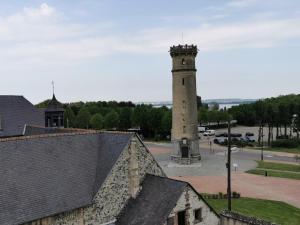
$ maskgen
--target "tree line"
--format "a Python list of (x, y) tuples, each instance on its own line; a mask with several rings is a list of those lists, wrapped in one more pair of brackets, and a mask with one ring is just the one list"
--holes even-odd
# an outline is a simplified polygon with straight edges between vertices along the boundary
[(238, 122), (238, 124), (242, 125), (251, 126), (258, 125), (260, 128), (260, 132), (262, 132), (262, 127), (268, 127), (267, 140), (269, 147), (274, 138), (273, 135), (273, 131), (275, 128), (275, 134), (277, 138), (287, 139), (291, 137), (293, 131), (297, 132), (297, 137), (299, 136), (298, 131), (300, 127), (300, 95), (291, 94), (283, 96), (269, 98), (257, 101), (253, 103), (249, 104), (244, 104), (230, 108), (228, 111)]
[[(66, 127), (89, 129), (126, 130), (133, 128), (140, 129), (141, 134), (146, 138), (165, 139), (169, 139), (171, 134), (172, 118), (172, 113), (171, 109), (164, 106), (158, 108), (151, 105), (141, 104), (135, 104), (131, 102), (101, 101), (96, 102), (79, 102), (63, 104), (65, 110), (64, 123)], [(300, 116), (300, 95), (295, 95), (291, 95), (281, 96), (257, 101), (257, 102), (235, 106), (229, 109), (220, 109), (217, 103), (209, 105), (203, 104), (200, 97), (197, 98), (198, 114), (198, 121), (200, 125), (205, 124), (209, 126), (210, 123), (218, 123), (226, 121), (230, 118), (237, 120), (239, 125), (251, 126), (258, 125), (260, 128), (268, 126), (267, 140), (269, 145), (273, 140), (273, 129), (276, 129), (276, 137), (288, 138), (290, 134), (287, 128), (291, 128), (294, 115)], [(49, 99), (37, 105), (39, 107), (46, 108), (48, 104)], [(300, 128), (300, 117), (294, 120), (295, 128)]]
[[(64, 117), (64, 123), (65, 127), (74, 128), (105, 130), (118, 130), (125, 131), (131, 128), (136, 128), (145, 138), (164, 139), (169, 139), (172, 125), (172, 114), (171, 109), (163, 106), (158, 108), (151, 106), (153, 105), (140, 104), (136, 105), (131, 102), (122, 102), (110, 101), (108, 102), (102, 101), (96, 102), (79, 102), (63, 104), (65, 110)], [(43, 108), (47, 107), (49, 100), (43, 102), (38, 104), (37, 106)]]

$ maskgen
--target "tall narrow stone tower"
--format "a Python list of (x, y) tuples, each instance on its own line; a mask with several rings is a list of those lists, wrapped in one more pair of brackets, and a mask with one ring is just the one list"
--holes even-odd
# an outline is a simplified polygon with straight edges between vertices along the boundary
[(197, 161), (201, 159), (200, 155), (198, 139), (198, 133), (197, 126), (198, 128), (197, 107), (196, 80), (196, 75), (195, 60), (198, 51), (196, 45), (179, 45), (170, 47), (170, 54), (172, 58), (172, 72), (173, 82), (172, 87), (173, 97), (172, 120), (172, 139), (175, 149), (175, 154), (171, 158), (178, 163), (187, 164)]

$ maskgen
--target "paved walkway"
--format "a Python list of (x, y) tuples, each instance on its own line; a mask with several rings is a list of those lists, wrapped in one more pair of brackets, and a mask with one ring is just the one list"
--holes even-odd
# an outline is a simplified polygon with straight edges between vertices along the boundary
[[(169, 177), (186, 181), (192, 184), (199, 192), (210, 193), (226, 192), (227, 186), (227, 181), (226, 176), (227, 172), (225, 167), (226, 157), (220, 153), (224, 152), (218, 148), (214, 153), (210, 152), (208, 148), (201, 148), (202, 159), (199, 164), (192, 166), (186, 166), (174, 165), (174, 163), (170, 162), (170, 156), (173, 150), (171, 145), (167, 143), (147, 143), (149, 149)], [(232, 162), (235, 162), (239, 165), (238, 172), (232, 172), (232, 191), (240, 192), (244, 197), (248, 197), (266, 199), (282, 201), (300, 208), (300, 180), (295, 180), (282, 178), (268, 177), (261, 176), (243, 173), (245, 170), (254, 169), (257, 165), (255, 161), (259, 159), (255, 153), (257, 151), (250, 150), (249, 153), (244, 151), (239, 151), (232, 154)], [(276, 159), (282, 159), (277, 157)]]
[[(296, 180), (281, 178), (267, 177), (243, 173), (233, 173), (232, 178), (232, 191), (240, 192), (243, 197), (248, 197), (281, 201), (285, 202), (300, 208), (300, 181)], [(216, 193), (221, 192), (226, 193), (227, 185), (227, 180), (226, 176), (186, 176), (182, 177), (172, 177), (172, 178), (189, 182), (196, 190), (202, 193)]]

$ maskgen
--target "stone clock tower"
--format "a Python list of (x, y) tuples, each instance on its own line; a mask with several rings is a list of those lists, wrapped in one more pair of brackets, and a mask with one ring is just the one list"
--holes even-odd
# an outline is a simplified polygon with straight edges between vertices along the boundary
[(175, 154), (170, 157), (178, 163), (187, 164), (201, 160), (198, 139), (198, 129), (197, 106), (196, 81), (196, 75), (195, 60), (198, 51), (196, 45), (179, 45), (170, 47), (170, 54), (172, 58), (172, 72), (173, 82), (172, 87), (173, 97), (172, 120), (172, 140), (175, 150)]

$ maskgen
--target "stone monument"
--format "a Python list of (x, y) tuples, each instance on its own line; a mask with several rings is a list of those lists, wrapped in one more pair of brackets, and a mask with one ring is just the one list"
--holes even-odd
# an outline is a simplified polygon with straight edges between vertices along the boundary
[(199, 161), (201, 158), (199, 149), (198, 136), (197, 102), (196, 83), (196, 73), (195, 60), (198, 51), (196, 45), (179, 45), (170, 47), (170, 54), (172, 58), (172, 89), (173, 97), (172, 120), (172, 142), (176, 153), (171, 156), (171, 159), (180, 164), (188, 164)]

